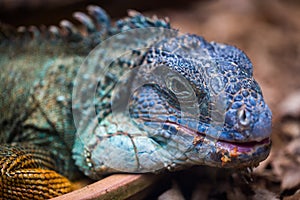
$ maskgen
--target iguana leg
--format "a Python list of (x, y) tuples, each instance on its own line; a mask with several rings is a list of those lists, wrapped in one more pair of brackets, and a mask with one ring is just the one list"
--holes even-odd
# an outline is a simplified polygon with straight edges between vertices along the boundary
[(0, 146), (0, 162), (1, 168), (0, 175), (0, 197), (7, 199), (47, 199), (67, 193), (71, 191), (71, 184), (69, 180), (56, 172), (52, 170), (54, 162), (47, 151), (41, 149), (33, 145), (9, 145), (5, 144)]

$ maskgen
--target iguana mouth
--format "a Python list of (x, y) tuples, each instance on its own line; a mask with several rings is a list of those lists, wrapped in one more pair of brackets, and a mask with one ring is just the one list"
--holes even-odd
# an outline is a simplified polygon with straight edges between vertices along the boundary
[(253, 152), (258, 147), (270, 145), (271, 143), (270, 137), (265, 138), (259, 141), (248, 141), (244, 142), (236, 141), (230, 141), (217, 138), (215, 138), (203, 132), (200, 132), (189, 127), (169, 121), (165, 121), (164, 124), (171, 126), (176, 127), (176, 129), (186, 133), (188, 134), (195, 135), (195, 138), (194, 143), (196, 144), (200, 142), (210, 141), (211, 142), (215, 142), (215, 146), (218, 148), (223, 149), (227, 151), (231, 151), (234, 150), (240, 153), (246, 153)]
[(211, 163), (207, 162), (208, 165), (233, 168), (256, 167), (260, 161), (264, 160), (268, 155), (270, 151), (271, 143), (272, 143), (270, 137), (265, 138), (259, 141), (248, 141), (244, 142), (223, 140), (222, 139), (214, 138), (207, 134), (173, 122), (166, 121), (165, 124), (176, 127), (177, 130), (183, 132), (187, 134), (194, 135), (193, 145), (196, 146), (199, 144), (205, 143), (212, 147), (210, 156), (211, 160), (210, 162)]
[(257, 142), (258, 141), (243, 142), (245, 143), (237, 142), (230, 142), (222, 140), (218, 140), (217, 142), (217, 146), (228, 151), (230, 151), (234, 150), (240, 153), (247, 153), (255, 151), (255, 149), (262, 146), (266, 146), (271, 144), (271, 142), (270, 138), (266, 138), (261, 141)]

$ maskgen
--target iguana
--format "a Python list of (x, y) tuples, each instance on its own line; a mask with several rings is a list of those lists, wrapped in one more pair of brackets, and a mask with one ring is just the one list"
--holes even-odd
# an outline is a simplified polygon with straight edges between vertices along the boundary
[(63, 20), (59, 26), (21, 28), (17, 31), (2, 24), (0, 34), (0, 113), (0, 158), (1, 168), (0, 197), (7, 199), (38, 199), (49, 198), (69, 192), (72, 188), (69, 181), (77, 177), (78, 169), (91, 178), (98, 179), (104, 174), (123, 172), (136, 173), (157, 173), (167, 170), (179, 170), (194, 165), (204, 165), (237, 169), (256, 166), (269, 155), (271, 144), (270, 136), (272, 114), (264, 100), (260, 87), (253, 77), (253, 68), (249, 59), (242, 51), (235, 47), (214, 42), (208, 42), (202, 37), (191, 34), (181, 34), (170, 26), (168, 19), (148, 18), (136, 12), (130, 12), (129, 16), (112, 24), (104, 10), (96, 6), (88, 6), (89, 15), (79, 12), (74, 13), (75, 18), (80, 21), (84, 30), (76, 27), (69, 21)]

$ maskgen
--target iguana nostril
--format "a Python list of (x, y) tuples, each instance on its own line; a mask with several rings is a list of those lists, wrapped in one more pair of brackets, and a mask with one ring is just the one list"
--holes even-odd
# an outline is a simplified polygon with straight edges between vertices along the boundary
[(250, 124), (250, 113), (246, 110), (243, 108), (242, 108), (238, 111), (237, 115), (238, 113), (238, 120), (239, 124), (243, 126), (244, 127), (248, 127)]

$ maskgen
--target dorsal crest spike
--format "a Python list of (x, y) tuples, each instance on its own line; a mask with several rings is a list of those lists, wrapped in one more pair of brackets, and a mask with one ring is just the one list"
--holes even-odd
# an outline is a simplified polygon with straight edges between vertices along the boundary
[(78, 33), (78, 31), (76, 27), (75, 28), (74, 24), (67, 20), (63, 20), (59, 23), (62, 28), (67, 30), (68, 31), (73, 34), (76, 33)]
[(82, 12), (75, 12), (73, 15), (73, 17), (85, 26), (86, 30), (88, 33), (92, 33), (96, 31), (96, 29), (95, 25), (93, 21), (89, 16)]
[(138, 15), (143, 15), (141, 13), (137, 11), (132, 9), (128, 9), (127, 12), (129, 17), (134, 17)]

